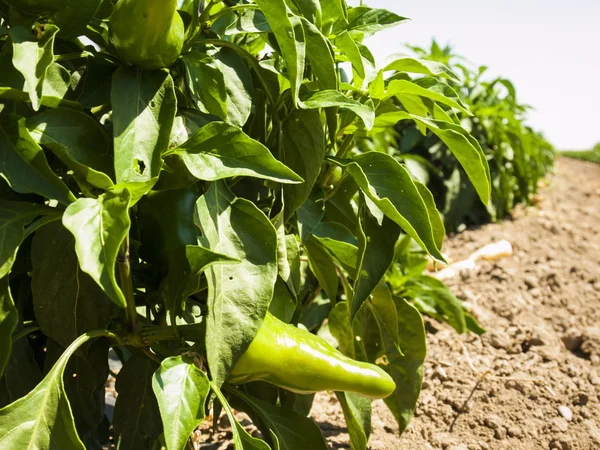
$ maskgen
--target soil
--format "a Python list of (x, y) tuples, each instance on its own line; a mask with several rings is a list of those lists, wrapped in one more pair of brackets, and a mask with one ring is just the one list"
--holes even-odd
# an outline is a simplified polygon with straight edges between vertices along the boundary
[[(484, 245), (505, 239), (511, 242), (515, 253), (510, 257), (493, 262), (479, 261), (476, 268), (445, 281), (468, 306), (488, 332), (482, 336), (456, 334), (450, 327), (426, 318), (428, 350), (422, 393), (410, 426), (401, 438), (392, 416), (380, 400), (374, 403), (372, 432), (368, 447), (373, 450), (422, 450), (437, 449), (452, 450), (539, 449), (584, 450), (600, 449), (600, 165), (559, 157), (554, 173), (541, 191), (536, 207), (518, 208), (510, 219), (463, 232), (448, 239), (444, 250), (454, 262), (462, 260)], [(351, 449), (341, 409), (334, 395), (322, 393), (317, 395), (310, 415), (321, 427), (330, 449)], [(226, 426), (213, 435), (206, 420), (194, 439), (197, 449), (231, 449), (231, 433)], [(239, 415), (249, 432), (256, 431), (249, 422)]]

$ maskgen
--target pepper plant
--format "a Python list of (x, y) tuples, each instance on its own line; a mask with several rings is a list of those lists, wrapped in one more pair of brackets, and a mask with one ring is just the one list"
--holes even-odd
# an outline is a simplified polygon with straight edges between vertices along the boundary
[[(335, 390), (347, 420), (352, 449), (365, 449), (370, 431), (371, 397), (382, 397), (404, 431), (419, 395), (426, 349), (423, 322), (411, 296), (403, 297), (396, 278), (395, 296), (383, 279), (393, 262), (400, 264), (396, 250), (410, 241), (439, 261), (445, 229), (430, 192), (380, 145), (365, 151), (357, 142), (372, 141), (402, 120), (438, 135), (462, 165), (481, 201), (489, 202), (491, 176), (479, 143), (449, 117), (452, 110), (470, 114), (464, 104), (440, 87), (456, 76), (442, 64), (403, 57), (378, 70), (363, 38), (406, 20), (386, 10), (347, 6), (344, 0), (259, 0), (251, 1), (83, 0), (5, 0), (0, 3), (0, 411), (0, 447), (52, 449), (101, 448), (111, 430), (117, 449), (186, 448), (191, 433), (210, 413), (229, 417), (235, 449), (326, 449), (319, 427), (307, 417), (314, 391)], [(103, 411), (109, 347), (124, 363), (116, 378), (117, 401), (110, 425)], [(250, 436), (236, 420), (232, 408), (246, 412), (261, 431), (261, 438)], [(424, 86), (412, 78), (425, 74), (431, 81)]]
[(415, 126), (406, 122), (398, 124), (399, 137), (395, 146), (399, 149), (399, 158), (410, 160), (413, 167), (419, 165), (436, 200), (436, 204), (443, 213), (445, 224), (449, 230), (461, 229), (466, 225), (483, 223), (502, 218), (513, 210), (516, 205), (530, 203), (532, 195), (537, 193), (538, 183), (552, 168), (555, 151), (543, 135), (527, 125), (527, 114), (531, 107), (518, 101), (516, 88), (510, 80), (502, 77), (486, 79), (487, 66), (476, 67), (455, 53), (450, 46), (440, 47), (434, 39), (429, 49), (411, 47), (412, 51), (420, 58), (444, 64), (460, 74), (460, 81), (450, 79), (448, 83), (455, 93), (469, 108), (470, 115), (457, 110), (456, 118), (480, 144), (490, 165), (492, 189), (491, 202), (485, 205), (478, 201), (478, 197), (463, 169), (457, 163), (448, 147), (433, 133), (422, 134)]

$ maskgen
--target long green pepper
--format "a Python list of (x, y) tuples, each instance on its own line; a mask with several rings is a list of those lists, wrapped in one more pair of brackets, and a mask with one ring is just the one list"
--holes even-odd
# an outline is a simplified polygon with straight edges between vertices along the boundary
[(306, 394), (321, 391), (343, 391), (356, 393), (371, 399), (385, 398), (392, 394), (396, 388), (394, 381), (384, 370), (373, 364), (357, 361), (344, 355), (318, 336), (283, 322), (268, 313), (261, 327), (247, 350), (236, 363), (227, 381), (235, 385), (254, 381), (264, 381), (297, 393)]

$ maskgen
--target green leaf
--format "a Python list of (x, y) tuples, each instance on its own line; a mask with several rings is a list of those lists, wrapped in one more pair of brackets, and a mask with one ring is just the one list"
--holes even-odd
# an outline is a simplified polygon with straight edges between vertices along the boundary
[(357, 276), (354, 286), (354, 295), (351, 300), (350, 307), (350, 317), (351, 324), (364, 303), (378, 286), (394, 259), (394, 251), (395, 245), (400, 235), (401, 229), (395, 222), (386, 217), (375, 217), (364, 207), (359, 220), (359, 258), (357, 270)]
[(18, 249), (25, 237), (25, 226), (34, 220), (37, 216), (55, 213), (54, 209), (39, 204), (23, 202), (15, 202), (0, 199), (0, 278), (4, 278), (9, 273), (17, 254)]
[(318, 110), (295, 110), (283, 124), (283, 133), (281, 144), (283, 151), (284, 163), (304, 180), (302, 184), (284, 186), (285, 216), (285, 222), (307, 200), (319, 175), (325, 152), (325, 136), (320, 116)]
[(423, 366), (426, 355), (426, 344), (424, 324), (420, 314), (415, 307), (402, 298), (395, 297), (394, 301), (397, 310), (398, 324), (398, 334), (403, 355), (399, 354), (393, 342), (384, 335), (383, 339), (387, 357), (389, 362), (388, 370), (395, 382), (397, 387), (393, 394), (384, 400), (398, 422), (401, 433), (405, 431), (412, 417), (420, 393), (423, 374)]
[(0, 122), (0, 174), (8, 183), (12, 189), (20, 193), (35, 193), (50, 199), (57, 199), (60, 203), (68, 205), (76, 199), (65, 184), (52, 170), (47, 161), (42, 149), (31, 136), (25, 125), (25, 119), (17, 116), (5, 116)]
[(228, 26), (225, 32), (225, 35), (233, 35), (243, 33), (263, 33), (272, 32), (271, 28), (263, 12), (257, 9), (250, 9), (248, 10), (244, 10), (238, 15), (236, 20)]
[(67, 40), (76, 38), (85, 33), (87, 25), (94, 16), (103, 1), (101, 0), (80, 0), (77, 2), (67, 2), (65, 7), (52, 16), (54, 21), (60, 28), (59, 38)]
[[(89, 446), (89, 442), (96, 439), (98, 428), (104, 418), (105, 398), (105, 385), (109, 373), (108, 354), (110, 342), (106, 339), (100, 339), (84, 346), (85, 354), (81, 349), (70, 358), (63, 375), (64, 387), (72, 411), (77, 432), (84, 445)], [(54, 364), (58, 361), (65, 349), (50, 337), (46, 342), (44, 365), (45, 372), (49, 372)]]
[(465, 171), (476, 190), (483, 204), (487, 205), (490, 199), (491, 193), (491, 178), (489, 166), (487, 159), (478, 141), (474, 138), (462, 127), (452, 123), (420, 117), (412, 116), (415, 121), (424, 125), (444, 142), (457, 159)]
[(322, 89), (327, 89), (336, 90), (338, 86), (337, 75), (335, 68), (335, 62), (332, 48), (328, 40), (321, 33), (318, 28), (302, 16), (301, 21), (304, 28), (306, 43), (306, 53), (312, 68), (316, 75)]
[(25, 89), (29, 94), (33, 109), (36, 111), (40, 108), (44, 82), (49, 67), (54, 61), (54, 38), (59, 29), (55, 26), (50, 24), (45, 26), (43, 35), (39, 40), (33, 37), (29, 30), (20, 26), (12, 27), (9, 34), (13, 44), (13, 65), (23, 76), (25, 80)]
[(234, 450), (271, 450), (271, 447), (265, 442), (249, 435), (247, 431), (242, 427), (236, 419), (229, 404), (216, 384), (210, 381), (211, 388), (217, 397), (229, 420), (230, 424), (235, 424), (232, 427), (232, 431), (234, 446)]
[(52, 369), (36, 387), (24, 397), (0, 410), (0, 448), (23, 448), (56, 450), (69, 449), (86, 450), (75, 429), (73, 415), (64, 389), (63, 374), (69, 359), (78, 348), (89, 339), (106, 335), (105, 331), (85, 334), (72, 343), (59, 359)]
[(227, 96), (225, 79), (224, 75), (220, 70), (215, 60), (210, 56), (204, 53), (197, 51), (192, 51), (182, 56), (182, 58), (186, 71), (186, 76), (187, 86), (191, 96), (200, 111), (207, 113), (213, 114), (224, 120), (227, 118)]
[(339, 392), (335, 392), (336, 396), (342, 408), (350, 439), (350, 446), (351, 450), (366, 450), (368, 441), (371, 431), (371, 410), (372, 400), (353, 393)]
[(33, 270), (31, 277), (31, 290), (35, 315), (40, 328), (45, 335), (58, 342), (62, 347), (66, 347), (80, 335), (91, 330), (108, 327), (112, 314), (111, 302), (93, 279), (79, 269), (77, 257), (75, 252), (73, 235), (60, 223), (54, 223), (44, 227), (36, 233), (32, 243), (31, 254)]
[(12, 334), (16, 327), (19, 321), (19, 315), (13, 301), (10, 290), (8, 274), (0, 279), (0, 380), (3, 375), (11, 354), (12, 346)]
[[(12, 348), (10, 354), (6, 354), (8, 361), (3, 375), (0, 379), (0, 391), (5, 388), (8, 395), (3, 400), (0, 407), (3, 407), (25, 396), (35, 388), (42, 380), (42, 373), (40, 368), (34, 357), (34, 354), (29, 339), (19, 339), (13, 342), (10, 336), (8, 340), (9, 343), (12, 342)], [(12, 333), (25, 330), (22, 325), (18, 325)]]
[(424, 184), (417, 180), (413, 180), (422, 198), (426, 205), (432, 227), (434, 237), (437, 247), (441, 250), (446, 233), (442, 217), (437, 209), (433, 195)]
[(114, 186), (110, 176), (113, 172), (112, 163), (111, 144), (104, 130), (98, 122), (86, 114), (72, 109), (62, 108), (54, 108), (28, 118), (26, 123), (31, 135), (37, 143), (48, 148), (69, 168), (80, 177), (92, 185), (101, 189), (107, 189)]
[(276, 38), (286, 65), (290, 82), (294, 106), (298, 106), (298, 99), (300, 88), (304, 75), (305, 53), (306, 49), (304, 31), (299, 17), (297, 16), (288, 14), (287, 7), (284, 0), (256, 0), (256, 2), (266, 17)]
[(337, 34), (342, 30), (359, 32), (369, 34), (400, 24), (408, 19), (397, 15), (394, 13), (384, 9), (378, 9), (361, 6), (359, 7), (349, 8), (347, 11), (347, 18), (344, 20), (339, 20), (335, 26), (333, 31)]
[(277, 275), (277, 237), (275, 229), (267, 217), (250, 201), (235, 197), (222, 182), (214, 182), (206, 193), (197, 201), (197, 223), (202, 232), (202, 244), (211, 250), (240, 260), (241, 264), (221, 264), (211, 267), (207, 272), (208, 287), (207, 350), (208, 363), (212, 379), (218, 386), (224, 382), (231, 368), (255, 336), (267, 311), (273, 295), (273, 290)]
[(448, 78), (460, 84), (461, 80), (448, 67), (441, 63), (427, 60), (420, 60), (407, 56), (402, 56), (387, 65), (383, 70), (386, 71), (392, 71), (423, 74), (434, 76), (439, 76)]
[(338, 261), (350, 275), (353, 279), (356, 275), (356, 271), (358, 258), (358, 242), (356, 238), (344, 225), (334, 222), (321, 222), (312, 231), (313, 235)]
[(340, 35), (336, 37), (335, 42), (336, 47), (347, 57), (352, 66), (353, 70), (359, 77), (358, 84), (355, 80), (354, 85), (359, 88), (366, 75), (362, 55), (356, 43), (351, 35), (347, 31), (343, 31)]
[(311, 235), (305, 244), (304, 249), (307, 255), (310, 269), (314, 274), (319, 282), (319, 286), (323, 289), (333, 304), (336, 302), (338, 287), (338, 277), (335, 265), (331, 256), (322, 243), (319, 242), (315, 237)]
[[(385, 99), (395, 96), (401, 101), (403, 96), (408, 95), (412, 95), (427, 98), (456, 109), (468, 116), (472, 115), (467, 107), (457, 96), (455, 100), (447, 96), (445, 92), (437, 92), (436, 90), (423, 87), (416, 83), (408, 80), (392, 80), (387, 87), (386, 95), (382, 98)], [(449, 86), (445, 85), (449, 90), (453, 91)], [(437, 85), (431, 85), (434, 87)], [(448, 94), (452, 94), (450, 91)]]
[(268, 149), (262, 144), (246, 135), (241, 129), (222, 122), (211, 122), (198, 130), (188, 141), (169, 152), (179, 155), (192, 175), (201, 180), (208, 180), (212, 181), (235, 176), (250, 176), (285, 183), (299, 183), (303, 181), (295, 172), (282, 163), (275, 159)]
[(158, 368), (158, 364), (151, 360), (134, 354), (123, 366), (118, 375), (115, 387), (118, 394), (114, 411), (113, 425), (116, 448), (120, 450), (150, 450), (162, 432), (162, 425), (158, 403), (152, 389), (153, 375)]
[(177, 107), (173, 80), (169, 74), (163, 71), (144, 71), (121, 67), (113, 74), (111, 97), (113, 109), (112, 117), (114, 141), (116, 183), (127, 182), (145, 182), (159, 176), (162, 164), (161, 154), (168, 149), (169, 142)]
[(67, 208), (63, 217), (63, 225), (75, 236), (75, 248), (81, 270), (91, 276), (114, 303), (121, 307), (126, 308), (126, 301), (123, 293), (117, 283), (115, 276), (116, 259), (121, 246), (128, 234), (131, 222), (129, 216), (130, 194), (126, 189), (119, 192), (111, 190), (96, 199), (81, 198)]
[(426, 204), (414, 182), (405, 168), (392, 157), (386, 154), (377, 152), (369, 152), (358, 155), (351, 160), (340, 164), (345, 167), (367, 197), (388, 217), (396, 223), (435, 258), (444, 262), (444, 258), (436, 244), (436, 240)]
[(323, 90), (315, 93), (302, 101), (301, 107), (307, 109), (334, 107), (339, 107), (350, 110), (360, 117), (364, 124), (366, 129), (370, 130), (373, 126), (375, 118), (375, 112), (371, 103), (364, 104), (347, 97), (337, 90)]
[(184, 450), (188, 440), (193, 431), (205, 419), (205, 404), (210, 388), (210, 383), (204, 372), (197, 368), (192, 357), (187, 355), (181, 355), (163, 360), (160, 367), (154, 374), (152, 380), (152, 388), (157, 399), (165, 434), (167, 448), (171, 450)]
[[(12, 46), (6, 46), (0, 57), (0, 99), (11, 100), (21, 102), (26, 102), (30, 101), (30, 96), (27, 91), (26, 81), (22, 74), (15, 68), (12, 61), (13, 51)], [(61, 104), (68, 105), (71, 107), (78, 107), (77, 103), (66, 101), (63, 99), (69, 90), (71, 82), (71, 77), (69, 71), (57, 63), (52, 63), (48, 67), (42, 86), (42, 97), (40, 101), (43, 106), (55, 107)]]
[(448, 287), (442, 282), (432, 277), (425, 275), (421, 275), (412, 277), (406, 281), (405, 286), (409, 298), (415, 299), (415, 306), (420, 309), (429, 313), (440, 320), (445, 322), (452, 326), (457, 332), (461, 334), (467, 331), (466, 317), (462, 302), (456, 297), (452, 293)]
[(304, 450), (309, 449), (313, 450), (328, 449), (325, 441), (317, 425), (310, 419), (297, 413), (290, 409), (276, 406), (264, 401), (246, 394), (239, 389), (227, 389), (227, 391), (242, 401), (246, 413), (252, 417), (254, 421), (258, 420), (263, 423), (269, 431), (271, 435), (275, 449), (282, 450)]
[(216, 64), (226, 81), (225, 86), (226, 94), (227, 116), (222, 119), (231, 125), (241, 127), (245, 125), (252, 111), (252, 105), (253, 83), (252, 76), (242, 57), (232, 49), (228, 48), (221, 48), (214, 56)]

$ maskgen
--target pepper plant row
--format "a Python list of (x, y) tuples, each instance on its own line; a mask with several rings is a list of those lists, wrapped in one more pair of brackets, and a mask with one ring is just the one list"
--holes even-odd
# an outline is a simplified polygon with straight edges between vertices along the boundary
[[(118, 396), (111, 425), (115, 443), (121, 449), (185, 448), (192, 432), (208, 414), (229, 416), (235, 449), (327, 449), (317, 425), (306, 417), (315, 391), (334, 390), (344, 411), (353, 450), (366, 449), (370, 432), (371, 398), (383, 398), (404, 432), (420, 392), (426, 348), (421, 311), (452, 323), (459, 332), (482, 330), (444, 286), (420, 275), (422, 260), (410, 248), (441, 261), (445, 230), (430, 190), (376, 142), (399, 122), (409, 122), (438, 136), (463, 168), (480, 200), (487, 205), (491, 191), (489, 166), (480, 145), (452, 116), (471, 112), (449, 84), (458, 77), (443, 64), (404, 56), (379, 69), (363, 38), (406, 19), (386, 10), (347, 6), (344, 0), (183, 1), (165, 0), (5, 0), (0, 3), (0, 415), (0, 448), (98, 449), (107, 441), (108, 425), (103, 409), (109, 347), (114, 349), (124, 363), (115, 383)], [(261, 432), (262, 438), (251, 437), (236, 420), (233, 409), (247, 412)], [(341, 77), (343, 65), (353, 72), (350, 81)]]
[(442, 63), (461, 76), (461, 81), (452, 80), (448, 81), (472, 114), (456, 111), (455, 120), (461, 123), (480, 144), (490, 165), (492, 187), (491, 202), (486, 205), (481, 203), (465, 172), (456, 161), (447, 145), (430, 132), (425, 135), (414, 125), (403, 121), (396, 126), (399, 135), (393, 145), (399, 149), (399, 160), (410, 160), (409, 164), (433, 193), (436, 203), (443, 214), (445, 224), (450, 231), (502, 218), (511, 212), (517, 204), (528, 204), (538, 188), (538, 183), (552, 168), (555, 151), (543, 135), (526, 124), (529, 106), (518, 101), (516, 89), (510, 80), (500, 77), (489, 80), (485, 78), (487, 66), (474, 67), (452, 51), (451, 46), (441, 47), (434, 40), (430, 49), (411, 47), (415, 54), (420, 58)]

